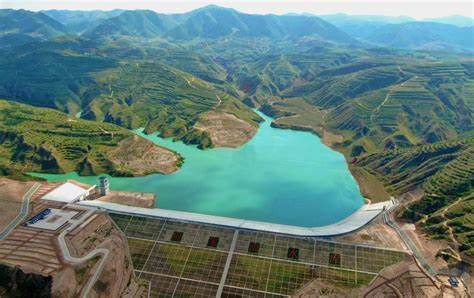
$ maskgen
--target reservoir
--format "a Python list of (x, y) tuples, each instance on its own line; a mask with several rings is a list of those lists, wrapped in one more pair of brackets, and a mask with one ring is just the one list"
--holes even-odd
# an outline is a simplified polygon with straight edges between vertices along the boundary
[[(334, 223), (350, 215), (363, 205), (363, 200), (358, 185), (349, 170), (343, 155), (325, 146), (317, 136), (307, 132), (279, 129), (270, 127), (271, 118), (259, 113), (265, 120), (254, 137), (247, 143), (237, 149), (220, 148), (201, 150), (183, 143), (161, 138), (157, 134), (146, 135), (137, 129), (136, 133), (158, 144), (179, 152), (186, 160), (178, 172), (168, 175), (155, 174), (143, 177), (123, 178), (110, 178), (111, 189), (155, 193), (157, 197), (156, 206), (160, 208), (230, 217), (306, 227), (321, 226)], [(71, 179), (90, 184), (97, 184), (98, 177), (81, 177), (74, 173), (56, 174), (31, 174), (52, 181)]]

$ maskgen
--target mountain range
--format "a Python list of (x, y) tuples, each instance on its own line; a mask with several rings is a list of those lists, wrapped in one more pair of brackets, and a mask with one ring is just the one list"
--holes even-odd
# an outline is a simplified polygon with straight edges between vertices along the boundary
[(408, 17), (364, 16), (353, 16), (342, 14), (320, 16), (325, 20), (331, 23), (358, 40), (367, 42), (374, 45), (405, 49), (445, 51), (472, 51), (474, 43), (474, 34), (473, 29), (474, 23), (474, 19), (460, 16), (455, 16), (444, 18), (437, 18), (418, 21)]
[[(3, 42), (2, 47), (11, 46), (66, 34), (79, 34), (88, 39), (158, 38), (169, 40), (190, 41), (203, 38), (212, 39), (229, 37), (238, 38), (266, 38), (273, 40), (311, 38), (326, 42), (355, 45), (368, 47), (377, 46), (406, 49), (443, 51), (472, 52), (474, 47), (474, 36), (472, 22), (460, 16), (422, 21), (416, 21), (408, 17), (362, 16), (352, 16), (343, 14), (316, 16), (307, 14), (299, 15), (294, 14), (280, 15), (259, 15), (242, 13), (232, 9), (211, 5), (187, 13), (175, 14), (162, 14), (147, 10), (124, 11), (120, 10), (106, 11), (77, 11), (51, 10), (34, 13), (22, 10), (2, 10), (0, 17), (8, 18), (9, 26), (0, 27), (0, 37)], [(459, 27), (452, 24), (461, 24), (465, 27)]]

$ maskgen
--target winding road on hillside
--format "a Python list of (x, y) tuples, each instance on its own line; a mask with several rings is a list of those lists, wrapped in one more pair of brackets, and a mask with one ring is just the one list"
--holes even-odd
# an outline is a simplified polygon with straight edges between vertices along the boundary
[(93, 214), (97, 210), (92, 208), (87, 208), (81, 207), (88, 210), (87, 212), (77, 220), (69, 220), (73, 223), (62, 232), (58, 237), (59, 246), (66, 261), (74, 264), (86, 262), (92, 259), (97, 256), (102, 256), (102, 257), (92, 277), (88, 281), (82, 290), (81, 297), (89, 297), (89, 293), (92, 288), (102, 272), (104, 266), (108, 258), (109, 253), (108, 249), (101, 248), (90, 251), (87, 255), (80, 257), (75, 257), (71, 255), (65, 239), (65, 236), (72, 231), (81, 224)]
[(2, 240), (7, 236), (8, 236), (13, 229), (24, 220), (25, 220), (28, 214), (29, 210), (29, 203), (34, 193), (38, 190), (41, 185), (40, 183), (35, 183), (25, 194), (23, 197), (22, 204), (19, 214), (16, 216), (14, 220), (10, 222), (10, 223), (4, 230), (0, 232), (0, 240)]

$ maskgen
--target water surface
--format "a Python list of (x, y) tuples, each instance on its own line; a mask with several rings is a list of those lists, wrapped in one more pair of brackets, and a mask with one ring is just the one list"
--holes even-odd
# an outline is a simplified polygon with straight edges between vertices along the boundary
[[(265, 120), (252, 140), (237, 149), (220, 148), (203, 150), (154, 135), (145, 135), (139, 131), (135, 132), (154, 142), (179, 152), (186, 160), (178, 172), (168, 175), (155, 174), (144, 177), (124, 178), (111, 178), (111, 189), (150, 192), (157, 194), (157, 207), (162, 208), (286, 224), (302, 226), (320, 226), (334, 223), (350, 215), (364, 203), (356, 182), (349, 171), (343, 155), (322, 144), (319, 138), (311, 133), (279, 129), (270, 127), (271, 118), (261, 115)], [(69, 173), (63, 175), (33, 174), (54, 181), (72, 179), (91, 184), (97, 183), (97, 177), (81, 177), (74, 173)]]

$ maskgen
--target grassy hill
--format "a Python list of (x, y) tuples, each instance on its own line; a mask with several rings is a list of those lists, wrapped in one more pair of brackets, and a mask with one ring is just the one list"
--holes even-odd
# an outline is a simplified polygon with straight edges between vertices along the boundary
[(211, 83), (220, 84), (224, 84), (227, 76), (227, 73), (223, 66), (216, 61), (210, 55), (200, 55), (188, 50), (174, 48), (163, 50), (158, 56), (159, 62), (191, 74), (201, 79)]
[(76, 171), (82, 175), (93, 175), (103, 173), (107, 173), (118, 176), (143, 175), (150, 173), (168, 173), (177, 170), (181, 162), (181, 158), (177, 154), (139, 137), (124, 129), (112, 124), (95, 122), (72, 118), (65, 114), (51, 109), (34, 107), (18, 103), (0, 100), (0, 174), (8, 176), (20, 177), (24, 173), (32, 171), (55, 173), (62, 173), (72, 171)]

